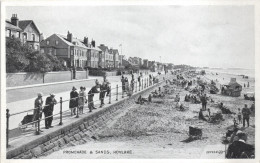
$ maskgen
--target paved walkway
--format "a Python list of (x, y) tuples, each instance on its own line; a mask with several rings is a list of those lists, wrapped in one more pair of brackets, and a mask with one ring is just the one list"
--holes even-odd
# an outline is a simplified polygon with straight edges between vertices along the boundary
[[(23, 113), (25, 114), (20, 114), (15, 116), (11, 116), (10, 119), (10, 131), (9, 144), (11, 144), (11, 147), (7, 150), (9, 150), (18, 145), (20, 146), (21, 141), (23, 144), (27, 142), (27, 143), (38, 137), (34, 134), (35, 130), (33, 126), (31, 125), (29, 126), (24, 130), (17, 128), (19, 121), (28, 113)], [(47, 130), (45, 129), (43, 123), (45, 122), (41, 122), (41, 128), (43, 131), (43, 135), (50, 133), (64, 126), (65, 125), (69, 125), (72, 122), (76, 121), (78, 118), (75, 117), (70, 115), (70, 111), (68, 107), (69, 102), (64, 102), (63, 105), (64, 110), (62, 111), (69, 111), (65, 113), (63, 113), (63, 120), (64, 124), (63, 126), (58, 125), (60, 121), (59, 116), (60, 115), (54, 116), (53, 124), (54, 128), (51, 128)], [(8, 103), (10, 108), (17, 106), (22, 107), (20, 106), (24, 106), (23, 109), (25, 109), (26, 103), (27, 105), (30, 100), (31, 104), (34, 99), (26, 99), (28, 100), (23, 100), (12, 103)], [(61, 92), (56, 94), (57, 97), (63, 97), (63, 99), (69, 99), (69, 91), (65, 92)], [(94, 109), (92, 113), (88, 113), (88, 109), (86, 107), (84, 110), (84, 115), (80, 115), (80, 117), (83, 117), (88, 116), (94, 113), (100, 109), (95, 110)], [(116, 89), (112, 89), (112, 94), (111, 103), (115, 103), (116, 101)], [(118, 100), (120, 101), (126, 99), (127, 97), (125, 94), (123, 99), (122, 96), (122, 89), (119, 89), (119, 93)], [(118, 79), (111, 83), (112, 88), (115, 88), (116, 84), (121, 84)], [(59, 113), (59, 110), (60, 104), (59, 104), (55, 106), (54, 110), (54, 114), (55, 114)], [(111, 105), (111, 104), (108, 104), (109, 100), (108, 96), (105, 100), (105, 107)], [(101, 104), (100, 103), (99, 101), (95, 103), (97, 107)], [(98, 95), (95, 95), (94, 101), (98, 99)], [(146, 75), (142, 78), (148, 78), (148, 75)], [(111, 81), (112, 78), (116, 78), (117, 77), (112, 77), (108, 79)], [(138, 87), (137, 92), (139, 92), (139, 88)]]
[[(37, 92), (43, 92), (44, 96), (42, 97), (45, 103), (45, 99), (49, 96), (49, 93), (55, 93), (56, 95), (56, 100), (59, 101), (61, 96), (63, 100), (63, 101), (68, 100), (65, 102), (63, 102), (62, 106), (64, 111), (67, 110), (67, 114), (64, 114), (65, 117), (70, 117), (69, 104), (70, 93), (72, 86), (74, 86), (79, 89), (80, 86), (85, 86), (86, 88), (86, 93), (88, 92), (95, 83), (93, 79), (88, 81), (78, 81), (74, 83), (67, 83), (59, 85), (41, 86), (32, 88), (22, 89), (17, 89), (16, 94), (13, 93), (15, 92), (10, 93), (14, 96), (19, 97), (21, 100), (14, 101), (7, 103), (7, 107), (10, 111), (10, 114), (21, 112), (31, 109), (33, 109), (34, 105), (34, 101), (36, 97)], [(29, 111), (21, 114), (14, 115), (10, 117), (9, 121), (10, 137), (14, 138), (25, 133), (25, 131), (22, 131), (19, 127), (19, 125), (25, 115), (29, 114), (33, 114), (33, 111)], [(116, 93), (116, 85), (118, 85), (119, 86), (118, 95), (120, 99), (122, 97), (122, 93), (121, 82), (120, 80), (121, 76), (110, 76), (112, 77), (107, 77), (110, 83), (111, 83), (112, 93), (112, 101), (115, 101), (116, 97), (115, 95)], [(99, 94), (97, 94), (94, 98), (95, 104), (98, 108), (100, 104), (99, 98)], [(60, 104), (56, 104), (58, 105), (55, 105), (53, 114), (57, 114), (59, 113), (60, 109)], [(29, 125), (27, 130), (29, 131), (34, 128), (32, 125)], [(100, 81), (104, 80), (103, 79), (102, 77), (98, 77), (94, 79), (98, 79)], [(109, 98), (108, 97), (105, 99), (105, 103), (108, 103)], [(58, 114), (57, 116), (53, 118), (56, 119), (60, 116)], [(148, 75), (146, 75), (142, 78), (148, 78)], [(88, 111), (88, 109), (84, 109), (84, 113)], [(130, 75), (126, 75), (129, 79), (130, 79)], [(154, 74), (153, 72), (154, 76), (156, 76), (155, 72)], [(23, 92), (23, 94), (20, 93)], [(87, 84), (85, 83), (88, 82)], [(25, 98), (28, 97), (30, 98)]]

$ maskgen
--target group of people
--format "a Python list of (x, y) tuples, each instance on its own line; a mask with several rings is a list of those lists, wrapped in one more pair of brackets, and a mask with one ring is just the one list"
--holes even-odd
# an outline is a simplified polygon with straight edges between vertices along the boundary
[[(101, 102), (101, 103), (100, 107), (103, 107), (105, 103), (104, 104), (104, 100), (105, 96), (109, 96), (111, 92), (111, 89), (110, 84), (106, 78), (104, 76), (104, 80), (102, 84), (101, 83), (100, 85), (98, 80), (95, 81), (95, 85), (92, 87), (88, 93), (85, 92), (86, 88), (82, 86), (81, 85), (80, 90), (81, 91), (77, 92), (77, 88), (73, 86), (71, 91), (70, 94), (69, 107), (71, 111), (71, 115), (83, 114), (84, 105), (88, 102), (89, 113), (90, 111), (91, 113), (93, 109), (97, 109), (94, 105), (94, 95), (95, 93), (99, 93), (99, 98)], [(45, 119), (45, 129), (47, 129), (52, 128), (53, 114), (54, 105), (58, 104), (57, 103), (57, 100), (55, 98), (55, 94), (50, 94), (50, 96), (46, 98), (45, 104), (43, 107), (43, 100), (42, 98), (43, 94), (42, 93), (38, 93), (34, 103), (34, 106), (33, 117), (32, 121), (35, 122), (35, 127), (39, 129), (38, 130), (42, 132), (37, 125), (38, 123), (35, 121), (42, 119), (42, 113), (44, 113)], [(88, 99), (86, 98), (88, 95)]]
[[(45, 106), (43, 106), (43, 100), (42, 98), (43, 94), (38, 92), (37, 97), (34, 102), (34, 106), (33, 117), (32, 121), (34, 122), (42, 118), (42, 113), (44, 113), (45, 119), (45, 128), (48, 129), (53, 127), (52, 125), (53, 117), (53, 113), (54, 105), (58, 104), (55, 98), (55, 94), (49, 94), (51, 95), (47, 97), (45, 102)], [(36, 129), (38, 123), (36, 122), (35, 125)], [(43, 131), (38, 128), (38, 131), (41, 132)]]

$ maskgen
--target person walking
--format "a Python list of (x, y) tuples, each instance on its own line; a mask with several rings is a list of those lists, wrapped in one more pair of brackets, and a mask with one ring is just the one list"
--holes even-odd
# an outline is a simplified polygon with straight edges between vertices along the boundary
[(51, 93), (53, 94), (50, 94), (50, 96), (46, 98), (46, 100), (45, 105), (46, 105), (43, 110), (45, 117), (45, 129), (48, 129), (54, 127), (50, 124), (52, 124), (53, 117), (53, 113), (54, 105), (58, 104), (57, 103), (56, 99), (55, 98), (55, 94)]
[(79, 95), (77, 91), (75, 90), (77, 90), (73, 85), (72, 90), (70, 93), (70, 98), (69, 107), (71, 110), (71, 117), (73, 114), (76, 115), (76, 109), (78, 106), (78, 99)]
[[(43, 103), (42, 96), (43, 94), (42, 93), (38, 93), (37, 96), (37, 97), (34, 102), (34, 106), (33, 117), (33, 121), (36, 121), (41, 119), (42, 117), (42, 113), (43, 107), (42, 109), (43, 105), (42, 107)], [(40, 131), (42, 132), (40, 129), (40, 128), (37, 130), (37, 124), (39, 123), (35, 122), (35, 127), (37, 131)]]
[(125, 90), (128, 94), (129, 90), (129, 84), (128, 79), (129, 78), (125, 77)]
[(243, 121), (243, 127), (245, 127), (245, 121), (247, 121), (247, 125), (249, 128), (249, 121), (251, 112), (249, 108), (248, 109), (247, 104), (244, 105), (246, 106), (242, 109)]
[(81, 85), (80, 89), (78, 101), (79, 114), (83, 114), (84, 104), (85, 106), (86, 100), (86, 96), (85, 87), (82, 87)]
[(88, 103), (89, 111), (90, 112), (92, 112), (93, 109), (97, 109), (94, 105), (94, 94), (96, 93), (100, 93), (100, 85), (97, 79), (96, 81), (96, 85), (92, 87), (90, 91), (88, 93), (88, 97), (89, 105)]

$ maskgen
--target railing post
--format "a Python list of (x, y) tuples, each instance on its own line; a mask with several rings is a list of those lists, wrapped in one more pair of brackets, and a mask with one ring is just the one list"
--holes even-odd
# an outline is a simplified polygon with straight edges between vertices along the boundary
[(111, 98), (112, 90), (110, 85), (110, 89), (109, 100), (109, 104), (111, 104)]
[[(37, 125), (36, 129), (36, 133), (34, 134), (39, 135), (40, 133), (40, 107), (38, 107), (37, 110), (37, 122), (35, 123), (38, 123), (34, 125)], [(36, 110), (36, 109), (35, 108), (35, 110)]]
[(60, 121), (59, 125), (60, 125), (64, 124), (62, 122), (62, 97), (60, 97)]
[[(77, 106), (76, 109), (77, 109), (77, 113), (76, 118), (79, 118), (79, 112), (78, 114), (79, 110), (79, 106)], [(78, 97), (77, 96), (77, 98), (78, 98)]]
[(6, 109), (6, 148), (10, 147), (9, 146), (9, 120), (10, 114), (9, 113), (9, 109)]
[(116, 85), (116, 101), (118, 101), (118, 85)]

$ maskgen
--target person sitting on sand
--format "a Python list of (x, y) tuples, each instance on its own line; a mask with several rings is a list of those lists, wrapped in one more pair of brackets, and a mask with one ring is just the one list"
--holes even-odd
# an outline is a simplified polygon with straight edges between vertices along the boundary
[(148, 102), (152, 102), (152, 97), (150, 93), (148, 97)]
[(236, 159), (243, 158), (252, 158), (254, 157), (255, 149), (252, 145), (246, 143), (247, 139), (247, 134), (243, 132), (239, 132), (238, 134), (237, 132), (238, 141), (234, 141), (233, 143), (229, 145), (226, 156), (226, 158), (238, 158)]
[(229, 109), (224, 106), (222, 102), (220, 104), (220, 108), (222, 112), (222, 114), (233, 114)]

